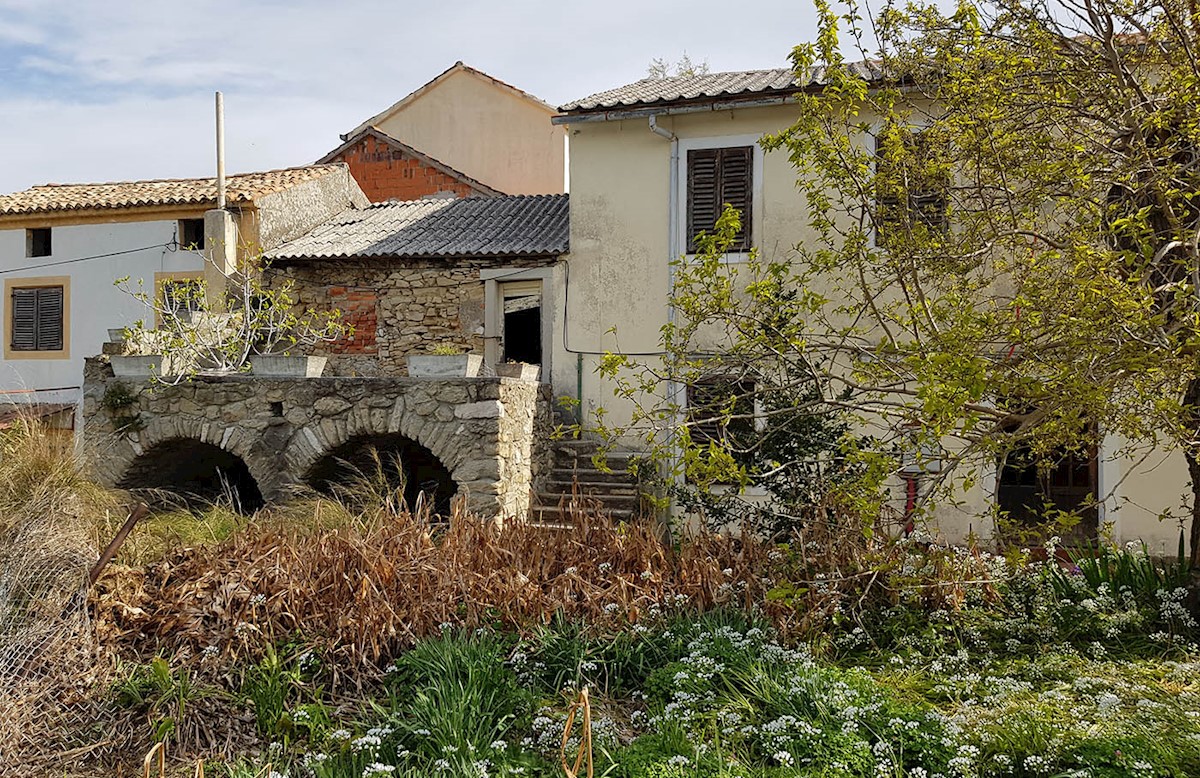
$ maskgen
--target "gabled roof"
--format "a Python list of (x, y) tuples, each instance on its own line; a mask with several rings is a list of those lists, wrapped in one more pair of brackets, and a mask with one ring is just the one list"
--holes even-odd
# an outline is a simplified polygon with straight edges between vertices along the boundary
[(401, 99), (382, 112), (364, 122), (348, 133), (341, 136), (344, 140), (357, 135), (365, 129), (380, 125), (393, 115), (456, 73), (465, 72), (490, 82), (542, 108), (551, 114), (555, 113), (555, 108), (533, 95), (475, 68), (466, 65), (460, 60), (437, 76)]
[[(84, 184), (46, 184), (15, 193), (0, 196), (0, 215), (49, 213), (99, 209), (118, 209), (161, 206), (216, 206), (217, 187), (215, 178), (194, 178)], [(227, 176), (226, 184), (227, 204), (232, 205), (248, 204), (263, 196), (284, 190), (301, 183), (317, 179), (344, 168), (341, 164), (325, 164)]]
[(306, 235), (267, 252), (267, 258), (274, 260), (369, 258), (555, 257), (568, 251), (569, 220), (568, 195), (525, 195), (452, 199), (433, 199), (379, 203), (364, 209), (347, 211), (319, 226)]
[[(799, 91), (819, 88), (827, 84), (824, 68), (817, 68), (806, 78), (798, 78), (791, 68), (778, 69), (711, 73), (701, 75), (643, 79), (631, 84), (597, 93), (565, 104), (558, 109), (564, 113), (577, 114), (618, 109), (665, 106), (686, 103), (706, 103), (718, 100), (730, 102), (767, 97), (787, 98)], [(882, 78), (879, 62), (869, 60), (846, 65), (857, 74), (871, 81)]]
[(368, 127), (345, 139), (345, 142), (319, 160), (316, 164), (326, 164), (334, 162), (341, 155), (355, 146), (367, 137), (373, 137), (395, 149), (400, 151), (439, 171), (472, 187), (482, 194), (499, 195), (503, 193), (408, 145), (374, 127)]

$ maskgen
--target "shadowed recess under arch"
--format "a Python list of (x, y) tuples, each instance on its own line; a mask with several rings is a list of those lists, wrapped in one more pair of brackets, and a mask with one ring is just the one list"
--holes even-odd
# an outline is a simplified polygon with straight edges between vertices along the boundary
[(332, 449), (314, 463), (305, 480), (310, 486), (326, 494), (351, 494), (368, 488), (375, 491), (384, 486), (390, 491), (401, 489), (409, 508), (415, 508), (418, 496), (423, 493), (426, 505), (431, 502), (436, 513), (449, 515), (451, 499), (457, 491), (457, 486), (449, 471), (430, 450), (400, 434), (370, 434), (357, 436)]
[(118, 487), (131, 490), (154, 490), (178, 496), (183, 502), (194, 507), (224, 501), (231, 503), (235, 509), (243, 513), (251, 513), (264, 506), (264, 499), (259, 486), (246, 464), (240, 457), (217, 446), (192, 439), (178, 438), (156, 444), (135, 459), (118, 482)]

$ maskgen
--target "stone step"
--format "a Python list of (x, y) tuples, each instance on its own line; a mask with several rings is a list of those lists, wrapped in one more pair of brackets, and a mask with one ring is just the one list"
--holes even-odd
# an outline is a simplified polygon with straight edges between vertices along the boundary
[(569, 494), (575, 491), (585, 494), (594, 493), (594, 494), (637, 495), (640, 491), (637, 484), (632, 481), (587, 481), (565, 477), (560, 478), (553, 475), (542, 484), (542, 491), (550, 493), (564, 493)]
[(584, 506), (580, 509), (572, 510), (571, 506), (541, 506), (532, 508), (530, 512), (531, 521), (539, 525), (569, 527), (573, 526), (578, 514), (594, 515), (600, 513), (619, 521), (629, 521), (635, 518), (637, 511), (626, 508), (598, 508), (594, 506)]
[(609, 472), (591, 469), (573, 469), (553, 468), (548, 475), (547, 481), (568, 482), (577, 481), (581, 483), (596, 484), (615, 484), (619, 485), (628, 484), (632, 485), (638, 482), (628, 471), (616, 470)]
[(584, 493), (577, 494), (569, 492), (539, 492), (536, 496), (537, 504), (545, 506), (563, 504), (569, 505), (573, 503), (586, 504), (599, 504), (607, 508), (635, 508), (641, 504), (641, 495), (635, 492), (628, 494), (604, 494), (604, 495)]

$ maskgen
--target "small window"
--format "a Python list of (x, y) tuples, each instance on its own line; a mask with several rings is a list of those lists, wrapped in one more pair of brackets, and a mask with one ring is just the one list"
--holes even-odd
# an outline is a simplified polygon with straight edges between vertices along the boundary
[(692, 442), (703, 445), (711, 442), (736, 450), (743, 450), (751, 447), (761, 428), (757, 397), (757, 385), (753, 380), (721, 376), (701, 378), (687, 386), (688, 417)]
[(161, 283), (161, 296), (163, 307), (170, 315), (175, 316), (185, 313), (192, 313), (202, 309), (205, 295), (205, 287), (202, 279), (196, 278), (166, 279)]
[(881, 247), (893, 246), (922, 233), (944, 233), (948, 231), (948, 196), (949, 182), (946, 175), (935, 164), (925, 134), (904, 128), (888, 127), (876, 140), (876, 211), (875, 216), (876, 244)]
[(687, 161), (687, 223), (688, 253), (696, 253), (698, 248), (696, 239), (701, 232), (711, 233), (726, 204), (736, 209), (741, 213), (741, 228), (730, 247), (731, 251), (747, 251), (751, 245), (753, 174), (754, 147), (750, 146), (689, 150)]
[(180, 248), (187, 250), (202, 251), (205, 247), (205, 238), (204, 219), (181, 219), (178, 223), (178, 241)]
[(26, 229), (26, 257), (45, 257), (50, 256), (52, 252), (51, 237), (51, 228)]
[(10, 309), (11, 323), (11, 350), (16, 351), (61, 351), (64, 347), (64, 290), (62, 286), (31, 288), (12, 288), (11, 293)]

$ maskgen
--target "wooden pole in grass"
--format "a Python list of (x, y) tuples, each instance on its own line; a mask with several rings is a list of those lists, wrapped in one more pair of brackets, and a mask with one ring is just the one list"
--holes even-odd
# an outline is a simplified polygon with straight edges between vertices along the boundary
[(107, 545), (97, 562), (92, 568), (89, 575), (89, 588), (95, 584), (103, 570), (113, 558), (138, 521), (146, 515), (149, 509), (145, 503), (139, 503), (133, 510), (113, 539)]

